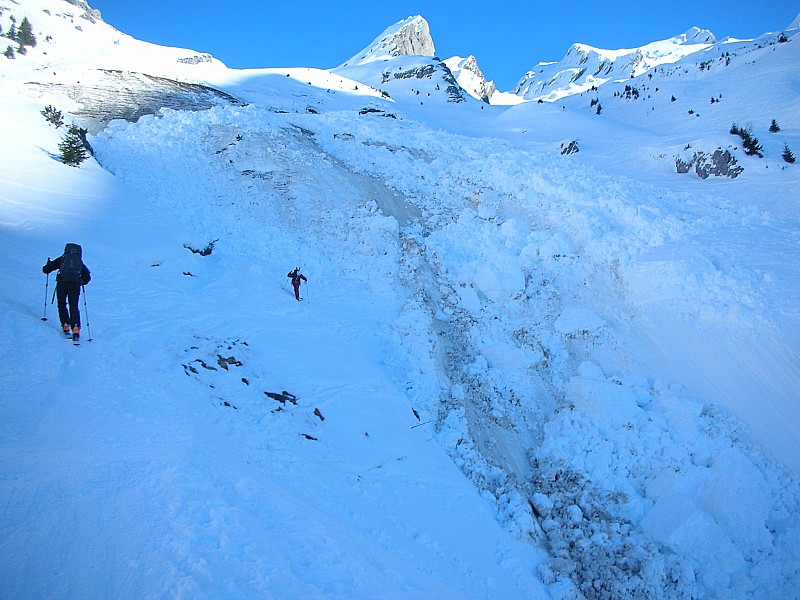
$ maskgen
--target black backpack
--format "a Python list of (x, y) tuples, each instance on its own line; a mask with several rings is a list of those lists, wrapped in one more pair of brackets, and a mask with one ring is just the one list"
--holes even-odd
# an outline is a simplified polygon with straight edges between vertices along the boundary
[(78, 282), (81, 280), (83, 268), (82, 257), (82, 250), (80, 245), (71, 243), (66, 244), (59, 271), (59, 280), (65, 282)]

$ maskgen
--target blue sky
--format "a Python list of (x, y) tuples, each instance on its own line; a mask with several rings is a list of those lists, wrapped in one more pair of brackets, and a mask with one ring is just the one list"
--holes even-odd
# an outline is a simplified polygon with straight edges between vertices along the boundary
[(679, 34), (693, 26), (711, 30), (719, 39), (726, 37), (750, 38), (786, 27), (800, 12), (800, 0), (696, 0), (692, 2), (572, 0), (568, 2), (532, 0), (495, 1), (399, 0), (388, 2), (303, 0), (299, 2), (266, 0), (161, 0), (88, 0), (91, 6), (101, 11), (106, 22), (133, 37), (161, 45), (184, 47), (210, 53), (232, 68), (287, 67), (334, 68), (365, 47), (387, 27), (409, 16), (420, 14), (428, 21), (439, 58), (475, 55), (487, 79), (493, 79), (502, 91), (511, 91), (521, 77), (539, 62), (561, 60), (572, 43), (579, 42), (606, 49), (632, 48)]

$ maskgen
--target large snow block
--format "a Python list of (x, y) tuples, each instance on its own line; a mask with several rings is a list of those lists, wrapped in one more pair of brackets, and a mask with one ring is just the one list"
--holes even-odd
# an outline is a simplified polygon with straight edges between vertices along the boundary
[(637, 393), (634, 389), (611, 382), (579, 377), (573, 377), (568, 384), (566, 398), (576, 409), (591, 420), (598, 430), (605, 433), (612, 434), (627, 424), (635, 425), (644, 413), (637, 403)]
[(523, 292), (525, 288), (525, 274), (514, 259), (503, 259), (497, 257), (477, 271), (471, 284), (490, 301), (497, 302), (509, 299)]
[(727, 587), (726, 577), (745, 568), (745, 561), (741, 553), (730, 539), (712, 517), (682, 494), (673, 493), (657, 501), (641, 522), (642, 529), (652, 540), (665, 546), (680, 555), (691, 556), (702, 565), (702, 571), (709, 574), (704, 582), (709, 587)]
[(699, 495), (698, 502), (720, 525), (733, 540), (750, 545), (769, 545), (769, 536), (766, 526), (766, 522), (770, 514), (772, 499), (768, 484), (759, 470), (742, 453), (732, 449), (726, 449), (715, 458), (711, 468), (712, 474)]

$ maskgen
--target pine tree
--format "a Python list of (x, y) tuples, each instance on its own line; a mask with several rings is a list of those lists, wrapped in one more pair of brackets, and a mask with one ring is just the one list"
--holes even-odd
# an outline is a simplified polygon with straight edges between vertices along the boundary
[(734, 121), (729, 132), (734, 135), (738, 135), (742, 140), (742, 145), (747, 155), (754, 156), (763, 157), (763, 148), (758, 139), (752, 135), (752, 126), (742, 127), (738, 126)]
[(4, 56), (9, 59), (14, 59), (16, 56), (13, 47), (9, 45), (4, 53)]
[(27, 17), (25, 17), (20, 24), (17, 33), (16, 39), (20, 44), (22, 46), (36, 47), (36, 39), (33, 33), (32, 26)]
[(780, 128), (776, 120), (774, 119), (773, 119), (770, 126), (769, 131), (773, 133), (779, 132)]
[(71, 126), (59, 145), (60, 155), (61, 161), (65, 164), (78, 167), (88, 157), (87, 150), (79, 133), (79, 129), (74, 126)]
[(793, 153), (786, 143), (784, 145), (784, 150), (782, 156), (785, 162), (790, 163), (795, 163), (796, 159), (795, 155)]
[(49, 123), (53, 124), (57, 128), (64, 124), (63, 117), (61, 112), (51, 105), (47, 105), (45, 109), (41, 111), (41, 113)]

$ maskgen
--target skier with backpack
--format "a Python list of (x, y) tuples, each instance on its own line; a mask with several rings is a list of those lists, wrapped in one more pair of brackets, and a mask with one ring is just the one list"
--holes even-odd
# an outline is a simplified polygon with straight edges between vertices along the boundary
[(287, 277), (291, 278), (293, 288), (294, 288), (295, 297), (297, 301), (301, 300), (299, 293), (301, 281), (308, 281), (306, 277), (300, 273), (299, 266), (292, 271), (287, 274)]
[(80, 245), (72, 243), (66, 243), (63, 255), (51, 261), (49, 256), (47, 262), (42, 268), (43, 273), (48, 274), (58, 269), (55, 294), (58, 301), (58, 310), (63, 332), (67, 336), (71, 336), (74, 341), (78, 340), (80, 335), (81, 321), (79, 307), (79, 299), (81, 287), (89, 283), (91, 279), (90, 271), (82, 261), (82, 250)]

